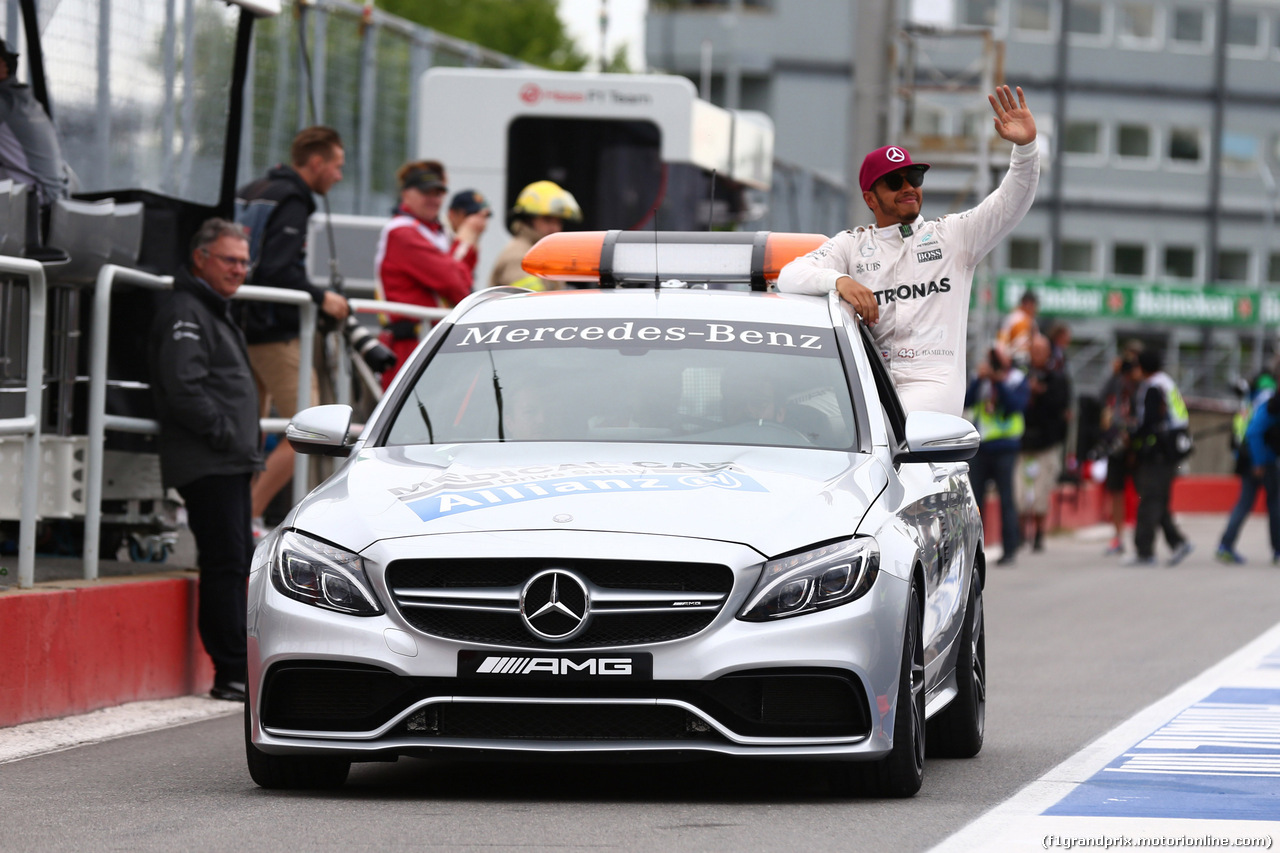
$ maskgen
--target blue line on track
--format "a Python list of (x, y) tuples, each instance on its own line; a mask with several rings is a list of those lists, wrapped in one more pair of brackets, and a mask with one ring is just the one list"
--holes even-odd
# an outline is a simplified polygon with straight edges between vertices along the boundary
[[(1044, 815), (1108, 817), (1177, 818), (1235, 820), (1275, 820), (1280, 813), (1280, 690), (1225, 686), (1192, 705), (1119, 756), (1046, 811)], [(1280, 648), (1260, 663), (1258, 669), (1280, 668)]]

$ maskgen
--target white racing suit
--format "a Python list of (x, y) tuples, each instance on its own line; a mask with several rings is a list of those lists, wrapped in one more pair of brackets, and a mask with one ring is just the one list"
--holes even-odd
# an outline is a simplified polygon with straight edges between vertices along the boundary
[(967, 324), (974, 271), (981, 259), (1018, 224), (1033, 203), (1039, 176), (1038, 148), (1035, 142), (1013, 148), (1009, 170), (998, 188), (972, 210), (928, 220), (919, 216), (913, 224), (881, 228), (866, 226), (840, 233), (814, 251), (785, 265), (777, 281), (778, 291), (822, 295), (835, 290), (837, 280), (846, 274), (874, 292), (879, 308), (879, 322), (870, 328), (886, 362), (906, 411), (935, 411), (961, 415), (965, 393)]

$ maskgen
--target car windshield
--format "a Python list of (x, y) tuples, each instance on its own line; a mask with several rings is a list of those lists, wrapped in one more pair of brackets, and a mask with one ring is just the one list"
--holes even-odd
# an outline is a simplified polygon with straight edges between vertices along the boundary
[(763, 323), (723, 323), (700, 320), (635, 320), (605, 319), (465, 324), (453, 326), (402, 402), (385, 441), (392, 445), (503, 441), (628, 441), (702, 443), (849, 449), (856, 439), (849, 384), (831, 329)]

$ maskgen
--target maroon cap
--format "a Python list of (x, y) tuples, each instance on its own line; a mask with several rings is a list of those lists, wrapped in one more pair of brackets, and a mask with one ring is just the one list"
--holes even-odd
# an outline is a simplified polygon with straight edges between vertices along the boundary
[(921, 163), (913, 163), (910, 155), (904, 148), (897, 146), (885, 146), (869, 153), (864, 159), (859, 172), (859, 182), (861, 190), (865, 192), (870, 190), (873, 184), (887, 173), (909, 166), (915, 166), (924, 170), (929, 169), (929, 164)]

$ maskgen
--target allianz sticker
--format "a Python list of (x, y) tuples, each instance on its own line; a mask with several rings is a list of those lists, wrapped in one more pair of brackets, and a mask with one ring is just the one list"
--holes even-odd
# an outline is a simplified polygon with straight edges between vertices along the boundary
[(586, 463), (538, 466), (467, 473), (450, 473), (428, 479), (408, 488), (394, 488), (389, 491), (425, 522), (476, 510), (578, 494), (605, 494), (686, 491), (717, 489), (733, 491), (768, 492), (759, 482), (733, 469), (732, 463)]

